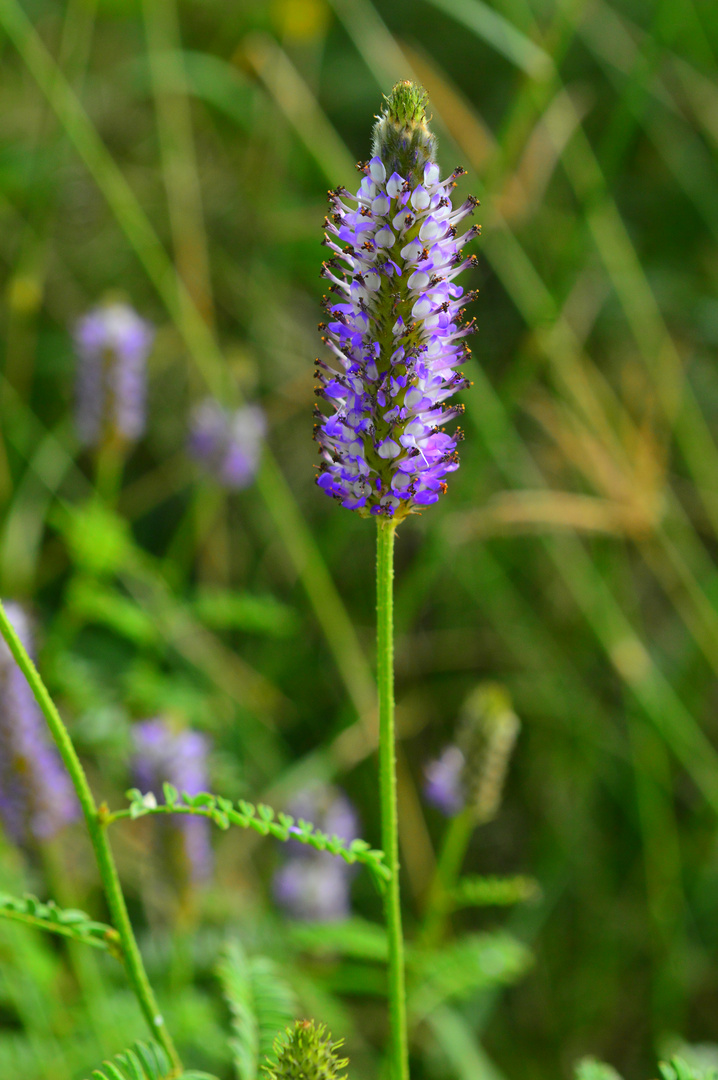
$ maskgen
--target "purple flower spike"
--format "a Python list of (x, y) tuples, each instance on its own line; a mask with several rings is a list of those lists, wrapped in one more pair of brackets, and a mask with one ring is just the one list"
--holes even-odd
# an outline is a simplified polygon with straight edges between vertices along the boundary
[[(31, 690), (4, 641), (0, 637), (0, 819), (9, 837), (18, 844), (27, 845), (50, 838), (62, 827), (77, 818), (79, 809), (71, 784), (55, 747), (51, 742), (44, 721)], [(27, 616), (19, 604), (7, 603), (6, 613), (27, 651), (32, 653), (32, 640)]]
[[(135, 749), (133, 771), (138, 785), (143, 793), (151, 792), (158, 797), (162, 797), (162, 783), (167, 780), (182, 794), (195, 795), (207, 790), (207, 741), (201, 734), (190, 730), (174, 730), (164, 718), (155, 718), (135, 724), (132, 732)], [(202, 817), (178, 816), (170, 819), (173, 827), (181, 835), (184, 860), (191, 880), (197, 882), (211, 877), (213, 861), (209, 835), (210, 823)]]
[(207, 468), (224, 487), (235, 490), (245, 488), (253, 482), (259, 466), (262, 444), (266, 431), (266, 421), (263, 411), (257, 406), (248, 406), (229, 411), (212, 398), (204, 400), (195, 410), (191, 420), (188, 448), (190, 454)]
[(76, 420), (79, 437), (86, 445), (97, 446), (105, 440), (133, 443), (143, 435), (145, 425), (146, 391), (146, 362), (154, 337), (153, 328), (127, 304), (114, 303), (96, 307), (77, 322), (74, 336), (78, 358)]
[(425, 765), (425, 781), (424, 792), (426, 799), (440, 810), (447, 817), (456, 816), (466, 805), (466, 795), (464, 781), (466, 762), (463, 752), (455, 745), (448, 745), (438, 758)]
[[(350, 886), (353, 868), (338, 857), (326, 852), (318, 852), (307, 845), (291, 841), (286, 846), (289, 856), (275, 874), (273, 888), (275, 899), (290, 916), (307, 921), (334, 921), (349, 917), (350, 912)], [(358, 820), (352, 804), (342, 792), (332, 787), (318, 786), (306, 790), (296, 797), (286, 810), (297, 820), (311, 821), (320, 831), (349, 843), (358, 836)]]
[(463, 255), (464, 245), (480, 232), (475, 226), (459, 237), (456, 226), (472, 213), (478, 201), (471, 196), (457, 208), (452, 207), (452, 191), (461, 168), (442, 181), (435, 159), (435, 138), (425, 125), (426, 93), (408, 82), (395, 86), (374, 132), (374, 158), (360, 169), (364, 175), (356, 195), (341, 187), (329, 193), (331, 212), (325, 223), (325, 244), (334, 254), (321, 270), (333, 295), (323, 300), (327, 315), (323, 340), (334, 355), (331, 366), (317, 359), (317, 394), (331, 407), (328, 416), (316, 409), (315, 435), (323, 461), (316, 482), (326, 493), (362, 515), (381, 514), (398, 520), (437, 501), (446, 488), (446, 476), (458, 468), (457, 446), (462, 436), (460, 429), (449, 435), (443, 425), (463, 412), (463, 406), (448, 404), (450, 397), (470, 384), (455, 368), (470, 355), (464, 338), (474, 330), (473, 322), (463, 323), (464, 306), (474, 298), (454, 282), (458, 275), (477, 260)]

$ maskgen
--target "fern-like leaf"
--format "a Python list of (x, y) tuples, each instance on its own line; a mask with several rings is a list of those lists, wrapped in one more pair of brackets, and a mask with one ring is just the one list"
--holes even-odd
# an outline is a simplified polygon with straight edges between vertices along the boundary
[(115, 929), (108, 925), (91, 919), (87, 914), (79, 910), (59, 908), (53, 901), (43, 903), (33, 896), (15, 897), (5, 894), (0, 894), (0, 917), (49, 932), (70, 938), (109, 952), (121, 959), (122, 955), (119, 935)]
[(289, 931), (292, 941), (301, 949), (319, 957), (338, 956), (376, 962), (384, 962), (388, 954), (386, 931), (381, 925), (356, 917), (334, 922), (320, 922), (316, 923), (299, 921), (290, 926)]
[(158, 1044), (152, 1043), (136, 1042), (133, 1047), (104, 1062), (100, 1069), (93, 1070), (90, 1080), (217, 1080), (208, 1073), (193, 1071), (183, 1072), (179, 1075), (171, 1065), (164, 1051)]
[(467, 935), (439, 949), (426, 952), (417, 951), (410, 955), (411, 992), (408, 1001), (408, 1010), (414, 1022), (418, 1022), (439, 1005), (448, 1000), (464, 998), (479, 990), (516, 981), (527, 969), (532, 959), (530, 951), (512, 935), (504, 932)]
[(470, 876), (462, 878), (447, 897), (448, 907), (457, 908), (479, 906), (504, 906), (537, 899), (542, 895), (537, 881), (530, 877), (519, 875), (511, 877), (483, 876)]
[(165, 803), (159, 804), (153, 793), (142, 793), (138, 788), (127, 791), (130, 807), (104, 815), (103, 823), (108, 825), (125, 818), (136, 819), (151, 814), (178, 814), (208, 817), (219, 827), (225, 830), (232, 825), (251, 829), (265, 836), (270, 835), (281, 841), (292, 840), (309, 846), (319, 851), (327, 851), (350, 864), (358, 863), (366, 866), (381, 892), (392, 873), (386, 865), (384, 852), (370, 847), (366, 841), (357, 838), (348, 844), (339, 837), (325, 834), (304, 820), (295, 821), (290, 815), (275, 812), (271, 807), (261, 804), (256, 806), (242, 799), (235, 805), (228, 799), (205, 792), (192, 796), (179, 792), (169, 784), (164, 784)]
[(277, 1036), (296, 1015), (296, 1006), (293, 993), (282, 978), (274, 962), (264, 956), (248, 957), (238, 940), (233, 940), (226, 945), (218, 967), (218, 973), (225, 998), (231, 1011), (234, 1036), (230, 1043), (239, 1080), (258, 1080), (261, 1064), (270, 1052)]

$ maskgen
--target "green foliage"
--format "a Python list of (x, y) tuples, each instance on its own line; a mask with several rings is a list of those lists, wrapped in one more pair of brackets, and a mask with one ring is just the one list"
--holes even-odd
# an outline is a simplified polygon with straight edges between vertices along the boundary
[(540, 899), (541, 894), (540, 886), (534, 878), (520, 875), (510, 877), (484, 876), (463, 877), (451, 892), (448, 901), (453, 908), (481, 906), (503, 906)]
[(309, 952), (316, 956), (339, 956), (370, 961), (385, 961), (387, 957), (387, 941), (385, 929), (380, 925), (355, 917), (347, 920), (319, 923), (297, 922), (292, 925), (290, 930), (292, 939), (300, 948)]
[(439, 1005), (452, 999), (462, 999), (480, 990), (514, 982), (525, 973), (532, 962), (531, 952), (512, 935), (504, 932), (467, 935), (431, 951), (416, 951), (410, 954), (410, 972), (411, 978), (407, 1008), (415, 1023)]
[(151, 814), (182, 814), (208, 817), (221, 829), (226, 830), (232, 825), (252, 829), (264, 836), (270, 835), (281, 841), (291, 840), (308, 845), (318, 851), (326, 851), (350, 864), (359, 863), (366, 866), (380, 890), (390, 877), (390, 872), (384, 862), (384, 852), (371, 848), (366, 841), (356, 839), (347, 844), (336, 836), (329, 836), (302, 819), (295, 822), (293, 817), (281, 812), (276, 814), (272, 808), (264, 804), (255, 805), (240, 799), (236, 805), (226, 798), (207, 793), (191, 796), (186, 793), (181, 794), (168, 782), (163, 786), (165, 803), (159, 805), (153, 793), (144, 794), (138, 789), (131, 789), (126, 793), (130, 801), (129, 809), (109, 814), (106, 819), (107, 823), (127, 817), (135, 819)]
[(677, 1055), (668, 1062), (660, 1063), (659, 1070), (662, 1080), (718, 1080), (718, 1070), (712, 1068), (704, 1069), (693, 1066)]
[(104, 1061), (101, 1069), (93, 1070), (90, 1080), (217, 1080), (209, 1074), (195, 1071), (184, 1072), (180, 1075), (171, 1068), (165, 1053), (158, 1044), (138, 1042), (131, 1048), (117, 1055), (110, 1061)]
[(271, 959), (260, 956), (248, 957), (237, 939), (227, 943), (217, 969), (224, 996), (231, 1011), (234, 1036), (230, 1042), (235, 1065), (239, 1080), (257, 1080), (260, 1074), (260, 1066), (271, 1050), (278, 1033), (288, 1024), (296, 1013), (294, 996)]
[(339, 1057), (337, 1052), (343, 1046), (343, 1039), (334, 1043), (323, 1025), (315, 1026), (314, 1021), (297, 1020), (293, 1029), (288, 1028), (284, 1035), (275, 1040), (273, 1048), (274, 1060), (264, 1067), (266, 1080), (347, 1080), (347, 1074), (343, 1072), (348, 1063), (348, 1059)]
[(65, 512), (59, 519), (59, 523), (65, 534), (71, 556), (79, 568), (91, 574), (101, 577), (112, 575), (124, 567), (132, 556), (132, 538), (127, 522), (97, 501), (92, 500), (74, 509), (68, 516)]
[(257, 595), (246, 592), (240, 593), (202, 587), (195, 597), (192, 606), (195, 615), (204, 624), (216, 630), (237, 630), (281, 639), (289, 637), (296, 633), (299, 627), (297, 616), (293, 609), (270, 595)]
[(620, 1076), (612, 1066), (598, 1061), (592, 1058), (585, 1058), (577, 1063), (575, 1071), (575, 1080), (621, 1080)]
[(60, 908), (52, 901), (45, 903), (30, 895), (20, 898), (0, 893), (0, 918), (7, 919), (73, 939), (107, 951), (121, 959), (121, 952), (118, 934), (111, 926), (91, 919), (88, 915), (79, 910)]

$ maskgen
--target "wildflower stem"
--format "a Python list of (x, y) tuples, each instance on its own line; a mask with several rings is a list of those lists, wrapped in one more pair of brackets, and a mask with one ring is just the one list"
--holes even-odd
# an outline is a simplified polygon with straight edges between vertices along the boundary
[(119, 936), (125, 965), (129, 980), (153, 1035), (166, 1051), (177, 1075), (182, 1071), (182, 1065), (172, 1039), (166, 1028), (147, 976), (129, 918), (114, 858), (107, 838), (101, 813), (96, 804), (85, 773), (65, 725), (36, 668), (9, 620), (2, 603), (0, 603), (0, 632), (29, 685), (44, 716), (76, 791), (86, 821), (113, 924)]
[(400, 897), (395, 735), (393, 657), (393, 559), (395, 524), (392, 520), (380, 517), (378, 521), (377, 546), (377, 665), (379, 700), (379, 738), (382, 845), (391, 875), (385, 894), (385, 910), (389, 949), (389, 1003), (390, 1011), (392, 1080), (409, 1080), (404, 970), (404, 957)]

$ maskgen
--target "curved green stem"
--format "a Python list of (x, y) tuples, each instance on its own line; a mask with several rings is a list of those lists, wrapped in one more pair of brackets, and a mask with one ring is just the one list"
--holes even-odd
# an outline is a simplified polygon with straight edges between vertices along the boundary
[(385, 894), (385, 907), (389, 952), (389, 995), (392, 1071), (392, 1080), (409, 1080), (404, 959), (400, 898), (394, 701), (393, 646), (393, 558), (395, 522), (379, 518), (377, 538), (377, 671), (379, 698), (379, 739), (382, 846), (391, 875)]
[(147, 976), (130, 921), (112, 852), (105, 831), (102, 810), (97, 807), (85, 773), (66, 728), (35, 666), (18, 637), (0, 602), (0, 632), (29, 685), (43, 714), (73, 783), (86, 821), (113, 924), (119, 936), (125, 965), (130, 983), (153, 1035), (166, 1051), (178, 1076), (182, 1069), (182, 1064), (172, 1039), (166, 1028)]

